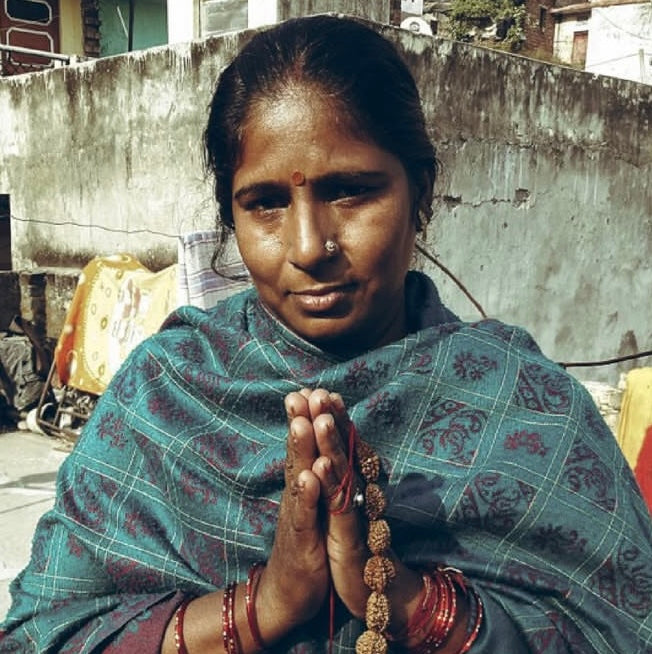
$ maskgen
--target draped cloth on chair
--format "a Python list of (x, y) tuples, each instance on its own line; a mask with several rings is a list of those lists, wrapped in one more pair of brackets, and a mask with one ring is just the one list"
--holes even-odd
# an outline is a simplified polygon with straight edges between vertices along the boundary
[(192, 305), (204, 309), (208, 309), (235, 292), (245, 288), (251, 284), (246, 277), (247, 273), (234, 243), (226, 247), (220, 262), (221, 275), (217, 274), (210, 264), (219, 242), (217, 231), (193, 231), (179, 237), (178, 250), (178, 281), (179, 305)]
[(618, 429), (618, 442), (629, 464), (634, 471), (648, 506), (652, 513), (652, 367), (644, 367), (631, 370), (626, 377), (626, 386), (623, 398)]
[(83, 269), (55, 351), (56, 368), (61, 383), (97, 395), (103, 392), (114, 374), (134, 347), (148, 336), (156, 332), (165, 319), (177, 306), (177, 264), (172, 265), (158, 272), (152, 272), (130, 255), (120, 254), (106, 257), (96, 257)]

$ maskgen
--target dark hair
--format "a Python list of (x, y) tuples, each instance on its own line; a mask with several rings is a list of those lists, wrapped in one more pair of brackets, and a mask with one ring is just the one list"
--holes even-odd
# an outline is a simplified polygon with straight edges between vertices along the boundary
[(204, 134), (205, 159), (208, 170), (213, 174), (215, 198), (219, 206), (218, 227), (234, 228), (231, 201), (233, 176), (238, 163), (243, 135), (243, 127), (254, 106), (276, 96), (293, 83), (308, 84), (322, 89), (336, 102), (345, 107), (356, 128), (401, 161), (412, 184), (429, 206), (437, 169), (435, 150), (427, 133), (418, 91), (411, 73), (393, 45), (371, 28), (353, 19), (323, 15), (289, 20), (254, 35), (220, 76), (211, 102), (209, 119)]

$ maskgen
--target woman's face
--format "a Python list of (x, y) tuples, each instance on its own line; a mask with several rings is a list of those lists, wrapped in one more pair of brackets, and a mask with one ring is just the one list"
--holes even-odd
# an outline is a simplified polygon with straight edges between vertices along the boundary
[[(294, 87), (280, 99), (258, 104), (246, 121), (240, 159), (234, 175), (232, 204), (237, 244), (262, 301), (275, 316), (303, 338), (327, 350), (342, 354), (358, 352), (396, 340), (405, 334), (404, 283), (414, 246), (413, 194), (404, 167), (396, 157), (354, 131), (346, 114), (312, 90)], [(331, 239), (339, 246), (334, 254), (329, 253), (323, 244)]]

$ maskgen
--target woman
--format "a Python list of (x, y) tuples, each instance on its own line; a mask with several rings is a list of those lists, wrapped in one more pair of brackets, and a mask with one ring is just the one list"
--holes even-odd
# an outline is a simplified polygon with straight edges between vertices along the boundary
[(223, 228), (232, 229), (255, 288), (232, 297), (209, 311), (183, 307), (130, 357), (102, 397), (79, 442), (61, 469), (56, 506), (38, 526), (31, 563), (12, 585), (14, 599), (0, 651), (79, 652), (295, 652), (356, 651), (559, 653), (652, 652), (652, 553), (650, 521), (629, 470), (587, 393), (561, 369), (543, 356), (526, 333), (493, 321), (463, 324), (442, 305), (430, 280), (409, 270), (416, 234), (429, 216), (436, 165), (413, 80), (391, 45), (370, 29), (349, 19), (317, 17), (290, 21), (255, 36), (220, 77), (204, 139)]

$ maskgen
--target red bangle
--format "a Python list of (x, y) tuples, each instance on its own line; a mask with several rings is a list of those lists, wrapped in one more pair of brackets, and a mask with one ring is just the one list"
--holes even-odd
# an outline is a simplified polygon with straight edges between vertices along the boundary
[(185, 644), (183, 629), (185, 613), (188, 606), (192, 599), (187, 598), (180, 604), (175, 613), (174, 620), (174, 638), (176, 650), (178, 654), (189, 654)]
[(473, 626), (471, 626), (471, 621), (469, 618), (469, 629), (467, 639), (460, 649), (458, 654), (466, 654), (470, 649), (477, 638), (482, 624), (484, 612), (483, 604), (481, 599), (477, 592), (471, 587), (470, 598), (473, 605), (470, 614), (470, 619), (475, 613), (475, 618), (473, 621)]
[(245, 600), (248, 625), (254, 642), (257, 648), (263, 651), (267, 649), (260, 632), (255, 609), (255, 598), (258, 586), (264, 565), (261, 561), (251, 566), (246, 583)]
[(241, 650), (240, 642), (235, 619), (235, 608), (236, 582), (232, 582), (224, 589), (222, 609), (222, 632), (224, 648), (227, 654), (240, 654)]

